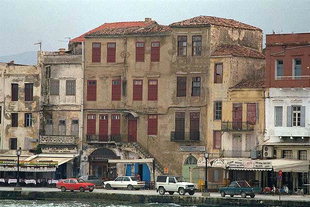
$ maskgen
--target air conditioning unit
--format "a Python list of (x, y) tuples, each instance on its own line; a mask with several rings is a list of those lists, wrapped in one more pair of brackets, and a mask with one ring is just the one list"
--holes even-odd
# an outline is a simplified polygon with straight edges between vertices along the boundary
[(263, 157), (266, 158), (273, 158), (274, 156), (274, 147), (272, 146), (264, 146), (263, 149)]
[(251, 151), (251, 159), (257, 159), (261, 158), (261, 151), (254, 149), (252, 150)]

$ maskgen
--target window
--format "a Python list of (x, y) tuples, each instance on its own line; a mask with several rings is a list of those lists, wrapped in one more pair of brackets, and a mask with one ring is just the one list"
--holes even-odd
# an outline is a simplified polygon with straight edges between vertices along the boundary
[(107, 61), (108, 63), (115, 62), (116, 58), (116, 43), (114, 42), (112, 43), (107, 43)]
[(76, 80), (66, 80), (66, 95), (75, 95), (76, 93)]
[(202, 36), (200, 35), (195, 35), (197, 36), (193, 36), (192, 39), (192, 56), (201, 56), (202, 46)]
[(50, 79), (50, 95), (59, 95), (59, 80), (54, 79)]
[(252, 125), (256, 124), (257, 116), (257, 104), (255, 103), (248, 103), (247, 106), (247, 123), (252, 124)]
[(282, 76), (284, 76), (284, 69), (283, 60), (276, 60), (276, 79), (281, 79)]
[(199, 77), (193, 77), (192, 80), (192, 91), (191, 95), (194, 96), (200, 96), (201, 82), (201, 78)]
[(158, 127), (158, 116), (156, 115), (148, 115), (148, 135), (157, 135)]
[(222, 103), (221, 101), (217, 101), (215, 102), (214, 103), (214, 120), (221, 120), (222, 118)]
[(188, 159), (186, 159), (184, 164), (187, 165), (197, 165), (197, 159), (192, 155), (191, 155), (186, 158)]
[(2, 106), (0, 106), (0, 125), (2, 121)]
[(177, 97), (185, 97), (186, 95), (186, 77), (177, 77)]
[(96, 80), (88, 80), (87, 83), (87, 101), (96, 101)]
[(25, 83), (25, 101), (33, 101), (33, 83)]
[(292, 112), (292, 120), (293, 118), (292, 122), (293, 126), (301, 126), (301, 106), (292, 106), (293, 111)]
[(59, 135), (66, 135), (66, 120), (59, 120), (58, 129)]
[(291, 159), (293, 158), (292, 150), (283, 150), (282, 153), (282, 158)]
[(214, 78), (214, 83), (222, 83), (223, 81), (223, 64), (221, 63), (217, 63), (216, 65), (215, 63)]
[(294, 67), (293, 70), (293, 75), (294, 77), (298, 77), (302, 76), (302, 63), (301, 59), (294, 59), (293, 66)]
[(298, 153), (298, 159), (301, 160), (307, 160), (307, 150), (299, 150)]
[(87, 117), (87, 135), (92, 135), (96, 134), (96, 115), (94, 114), (88, 114)]
[(136, 101), (140, 101), (142, 100), (143, 90), (143, 81), (141, 80), (133, 80), (133, 100)]
[(111, 117), (111, 135), (114, 136), (119, 136), (120, 134), (120, 115), (118, 114), (112, 114)]
[(15, 83), (11, 84), (11, 100), (14, 101), (18, 101), (18, 90), (19, 92), (18, 88), (18, 84), (13, 84)]
[(79, 121), (77, 118), (76, 120), (72, 120), (71, 123), (71, 135), (73, 135), (78, 136), (79, 134)]
[(17, 148), (17, 138), (10, 138), (10, 150), (16, 150)]
[(151, 101), (156, 101), (158, 97), (158, 80), (149, 80), (148, 83), (148, 100)]
[(178, 36), (178, 56), (186, 56), (187, 54), (187, 36)]
[(144, 42), (136, 42), (136, 62), (144, 62)]
[(101, 43), (92, 43), (92, 62), (101, 62)]
[(305, 121), (306, 107), (304, 106), (288, 106), (287, 109), (287, 126), (290, 127), (297, 127), (295, 126), (301, 127), (305, 127)]
[(32, 113), (25, 113), (24, 122), (24, 127), (31, 127), (32, 125)]
[(121, 99), (121, 80), (119, 79), (115, 80), (112, 80), (112, 101), (120, 101)]
[(283, 112), (283, 107), (281, 106), (275, 106), (274, 110), (275, 116), (275, 127), (280, 127), (282, 126)]
[(200, 112), (190, 112), (190, 140), (194, 140), (198, 141), (200, 138)]
[(11, 126), (14, 127), (18, 127), (18, 113), (11, 113)]
[(213, 148), (216, 149), (221, 149), (221, 131), (213, 131)]
[(175, 115), (175, 131), (174, 140), (184, 140), (185, 138), (185, 112), (176, 112)]
[(151, 45), (151, 62), (159, 62), (160, 60), (160, 42), (152, 42)]

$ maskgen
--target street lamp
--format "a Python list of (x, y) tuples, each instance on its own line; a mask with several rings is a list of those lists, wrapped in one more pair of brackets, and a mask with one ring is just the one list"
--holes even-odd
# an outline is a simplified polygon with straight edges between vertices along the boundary
[(209, 154), (207, 153), (204, 154), (205, 160), (205, 192), (208, 192), (208, 183), (207, 179), (208, 179), (207, 169), (207, 165)]
[(21, 147), (20, 147), (16, 150), (17, 160), (17, 176), (16, 174), (17, 182), (16, 187), (19, 187), (19, 158), (21, 154), (21, 150), (22, 152)]

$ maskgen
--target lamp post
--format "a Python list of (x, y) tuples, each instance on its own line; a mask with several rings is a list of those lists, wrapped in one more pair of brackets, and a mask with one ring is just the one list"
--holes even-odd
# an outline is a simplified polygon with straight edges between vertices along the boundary
[(17, 176), (16, 174), (17, 182), (16, 187), (19, 187), (19, 158), (21, 154), (21, 147), (20, 147), (16, 150), (17, 160)]
[(208, 170), (207, 165), (209, 154), (207, 152), (204, 154), (205, 160), (205, 191), (207, 194), (208, 190), (208, 180), (207, 182), (208, 179), (207, 168)]

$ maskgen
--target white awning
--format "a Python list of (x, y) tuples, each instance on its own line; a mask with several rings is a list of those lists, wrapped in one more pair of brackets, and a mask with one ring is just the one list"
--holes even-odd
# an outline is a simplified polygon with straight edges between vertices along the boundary
[(307, 160), (298, 160), (280, 159), (274, 159), (272, 160), (271, 160), (274, 171), (279, 171), (281, 170), (283, 172), (309, 172), (309, 161)]
[(152, 163), (154, 159), (153, 158), (150, 158), (146, 159), (127, 159), (129, 160), (123, 159), (110, 159), (109, 158), (108, 163)]

